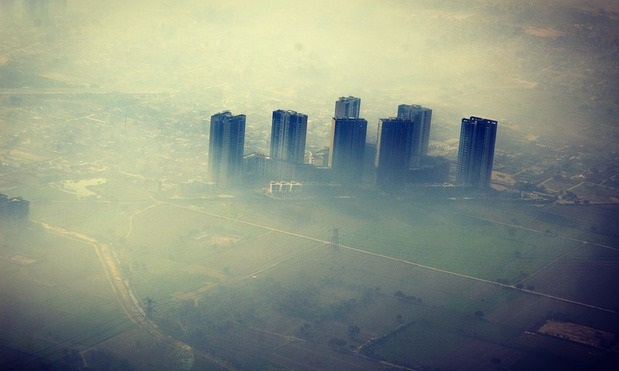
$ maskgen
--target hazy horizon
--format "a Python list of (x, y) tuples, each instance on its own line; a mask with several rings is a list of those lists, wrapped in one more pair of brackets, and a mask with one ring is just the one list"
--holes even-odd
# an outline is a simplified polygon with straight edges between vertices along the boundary
[[(309, 128), (328, 125), (336, 97), (352, 95), (362, 98), (362, 115), (370, 122), (369, 139), (373, 137), (377, 118), (395, 115), (397, 104), (421, 104), (434, 109), (435, 117), (457, 126), (459, 118), (474, 115), (513, 122), (518, 126), (561, 125), (573, 128), (578, 125), (570, 117), (583, 114), (586, 120), (602, 120), (608, 108), (616, 109), (617, 98), (608, 79), (617, 75), (616, 49), (600, 49), (610, 42), (603, 38), (595, 46), (582, 36), (589, 32), (608, 31), (611, 38), (618, 32), (602, 24), (599, 30), (579, 30), (573, 9), (580, 8), (596, 14), (604, 8), (610, 19), (617, 16), (618, 6), (612, 1), (571, 1), (520, 2), (448, 1), (437, 4), (427, 1), (315, 1), (289, 4), (282, 0), (259, 2), (244, 1), (174, 2), (165, 1), (119, 2), (68, 2), (66, 21), (48, 20), (39, 27), (28, 27), (28, 19), (16, 28), (3, 30), (21, 49), (0, 50), (0, 60), (6, 64), (29, 62), (34, 73), (65, 83), (122, 91), (169, 91), (189, 110), (199, 110), (209, 114), (227, 110), (248, 115), (248, 123), (269, 126), (271, 111), (278, 109), (290, 109), (309, 114)], [(527, 105), (541, 114), (538, 119), (525, 112)], [(577, 108), (584, 104), (601, 111), (590, 113)], [(583, 84), (594, 84), (599, 92), (584, 90)], [(590, 98), (585, 102), (573, 100), (571, 96)], [(591, 46), (599, 49), (599, 55), (591, 54)], [(325, 137), (312, 141), (326, 143)]]

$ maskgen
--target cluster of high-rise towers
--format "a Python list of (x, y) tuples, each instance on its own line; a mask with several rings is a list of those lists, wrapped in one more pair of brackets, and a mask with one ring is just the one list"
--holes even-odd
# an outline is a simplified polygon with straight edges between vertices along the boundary
[[(244, 144), (246, 115), (234, 115), (227, 110), (210, 117), (209, 157), (209, 180), (220, 186), (238, 186), (255, 181), (286, 181), (320, 183), (336, 183), (344, 185), (359, 185), (372, 179), (378, 187), (387, 189), (411, 183), (428, 182), (439, 183), (448, 180), (449, 166), (447, 161), (428, 157), (428, 148), (432, 115), (431, 109), (417, 105), (399, 104), (396, 117), (379, 119), (376, 146), (366, 143), (367, 121), (359, 117), (361, 99), (354, 97), (341, 97), (335, 103), (335, 112), (332, 120), (330, 144), (326, 166), (316, 166), (305, 162), (305, 150), (308, 115), (289, 110), (277, 110), (273, 112), (269, 156), (254, 155), (244, 156)], [(484, 189), (489, 186), (492, 169), (497, 125), (497, 121), (474, 117), (462, 119), (456, 178), (456, 183)], [(373, 154), (374, 167), (368, 167), (367, 163)], [(375, 169), (368, 177), (368, 168)]]

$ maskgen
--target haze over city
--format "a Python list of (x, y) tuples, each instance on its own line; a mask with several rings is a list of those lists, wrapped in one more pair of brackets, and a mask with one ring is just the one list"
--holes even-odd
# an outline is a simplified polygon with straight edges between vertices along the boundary
[[(618, 210), (619, 4), (615, 1), (362, 0), (358, 1), (155, 1), (0, 0), (0, 368), (10, 370), (329, 369), (546, 370), (614, 370), (619, 365)], [(227, 114), (243, 122), (237, 181), (228, 183), (213, 175), (214, 168), (229, 166), (215, 155), (215, 125), (227, 125)], [(483, 123), (496, 131), (483, 139), (491, 142), (488, 179), (470, 179), (462, 171), (465, 125)], [(357, 162), (337, 162), (337, 99), (360, 98), (359, 113), (342, 116), (364, 130)], [(401, 105), (428, 109), (425, 136), (411, 114), (404, 147), (379, 142), (391, 125), (402, 125)], [(272, 134), (277, 125), (290, 126), (281, 115), (299, 117), (294, 162), (271, 146), (286, 134)], [(381, 150), (406, 151), (404, 170), (377, 171)]]

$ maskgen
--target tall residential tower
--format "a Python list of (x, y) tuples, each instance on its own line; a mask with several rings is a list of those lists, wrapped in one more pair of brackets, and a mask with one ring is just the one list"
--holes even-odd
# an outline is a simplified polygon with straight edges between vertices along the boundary
[(462, 120), (458, 156), (456, 180), (457, 183), (483, 189), (489, 187), (491, 178), (496, 137), (497, 127), (497, 121), (472, 116), (468, 119), (464, 117)]
[(377, 136), (377, 144), (375, 161), (377, 184), (383, 186), (394, 186), (405, 183), (408, 171), (411, 167), (411, 155), (415, 147), (413, 140), (415, 128), (414, 122), (408, 119), (398, 118), (384, 118), (379, 120)]
[(335, 106), (335, 111), (334, 118), (359, 118), (360, 108), (360, 98), (350, 96), (348, 97), (341, 97), (336, 101)]
[(432, 110), (428, 108), (417, 105), (407, 105), (403, 104), (398, 106), (397, 118), (402, 119), (413, 121), (413, 130), (411, 140), (412, 147), (411, 154), (411, 160), (410, 167), (415, 168), (420, 167), (422, 161), (427, 155), (429, 142), (431, 121), (432, 117)]
[(351, 184), (362, 182), (365, 145), (367, 132), (367, 120), (360, 118), (339, 118), (335, 117), (332, 121), (331, 142), (329, 156), (329, 167), (332, 168), (335, 180), (344, 184)]
[(304, 114), (291, 111), (278, 110), (273, 112), (270, 149), (270, 156), (272, 160), (286, 162), (294, 164), (304, 164), (304, 159), (308, 116)]
[(244, 144), (246, 116), (242, 114), (234, 116), (230, 111), (225, 111), (211, 116), (209, 146), (209, 180), (222, 187), (239, 185), (242, 174)]

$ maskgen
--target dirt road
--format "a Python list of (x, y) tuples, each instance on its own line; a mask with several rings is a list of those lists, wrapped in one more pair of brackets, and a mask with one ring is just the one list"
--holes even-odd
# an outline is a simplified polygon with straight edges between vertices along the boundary
[(129, 283), (123, 276), (119, 268), (119, 263), (114, 255), (113, 251), (108, 244), (98, 242), (96, 239), (77, 232), (68, 230), (41, 222), (33, 221), (35, 223), (43, 226), (48, 233), (52, 233), (68, 239), (82, 242), (93, 247), (101, 263), (106, 276), (114, 292), (119, 304), (123, 311), (129, 319), (154, 338), (163, 343), (176, 348), (182, 356), (179, 360), (179, 369), (189, 370), (193, 367), (194, 356), (214, 364), (226, 370), (236, 370), (236, 368), (227, 362), (215, 356), (208, 353), (196, 350), (184, 343), (162, 332), (154, 323), (147, 319), (144, 311), (141, 306), (139, 301)]

